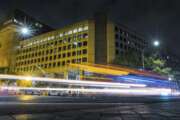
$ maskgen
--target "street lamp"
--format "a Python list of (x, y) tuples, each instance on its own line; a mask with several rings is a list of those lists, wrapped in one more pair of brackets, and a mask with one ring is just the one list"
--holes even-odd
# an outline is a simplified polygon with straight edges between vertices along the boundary
[(26, 26), (23, 26), (19, 28), (19, 34), (20, 34), (25, 37), (30, 36), (32, 33), (32, 29), (31, 28)]
[(160, 45), (160, 42), (157, 40), (156, 39), (153, 43), (154, 46), (157, 47)]

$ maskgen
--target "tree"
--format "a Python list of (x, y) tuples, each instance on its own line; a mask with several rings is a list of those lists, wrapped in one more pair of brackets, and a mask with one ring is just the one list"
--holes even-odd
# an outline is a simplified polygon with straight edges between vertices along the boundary
[(145, 68), (148, 69), (149, 69), (153, 71), (162, 75), (166, 75), (169, 76), (171, 74), (172, 70), (170, 67), (168, 67), (167, 68), (166, 61), (156, 56), (149, 56), (151, 57), (146, 57), (145, 60)]

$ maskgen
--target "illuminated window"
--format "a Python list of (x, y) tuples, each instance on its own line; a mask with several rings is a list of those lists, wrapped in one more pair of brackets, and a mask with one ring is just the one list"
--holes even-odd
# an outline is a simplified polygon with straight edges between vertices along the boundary
[(88, 34), (86, 33), (84, 33), (83, 36), (83, 38), (88, 38)]
[(88, 30), (88, 26), (86, 26), (85, 25), (84, 30)]
[(63, 37), (63, 34), (61, 33), (58, 35), (61, 37)]
[(71, 29), (68, 33), (69, 35), (72, 34), (72, 30)]
[(78, 28), (78, 32), (80, 32), (84, 30), (82, 29), (84, 28), (80, 27)]
[(73, 33), (77, 33), (77, 29), (75, 29), (74, 28)]

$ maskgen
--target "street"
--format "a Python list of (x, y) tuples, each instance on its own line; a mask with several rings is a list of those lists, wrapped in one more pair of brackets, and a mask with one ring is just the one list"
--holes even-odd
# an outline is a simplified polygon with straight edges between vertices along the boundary
[(121, 97), (115, 96), (108, 96), (88, 97), (82, 96), (84, 97), (50, 97), (28, 96), (21, 96), (15, 97), (11, 96), (11, 97), (2, 96), (0, 99), (0, 116), (1, 114), (0, 120), (50, 120), (48, 119), (55, 120), (142, 120), (172, 120), (180, 120), (180, 106), (179, 97), (169, 97), (163, 96), (165, 97), (150, 96), (132, 97), (125, 96)]

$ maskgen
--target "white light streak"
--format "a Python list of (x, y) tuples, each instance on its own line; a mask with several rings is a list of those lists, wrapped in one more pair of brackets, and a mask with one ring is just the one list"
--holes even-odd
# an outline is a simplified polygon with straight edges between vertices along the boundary
[(35, 90), (42, 91), (61, 91), (65, 92), (65, 91), (69, 92), (69, 91), (73, 92), (90, 93), (97, 93), (95, 94), (102, 93), (112, 94), (127, 95), (158, 95), (162, 96), (167, 95), (165, 96), (173, 95), (171, 89), (163, 88), (140, 88), (124, 89), (103, 89), (87, 88), (89, 89), (81, 88), (43, 88), (27, 87), (2, 87), (2, 89), (15, 90), (32, 90), (37, 91)]
[(124, 83), (120, 83), (104, 82), (89, 81), (79, 80), (72, 80), (62, 79), (52, 78), (36, 77), (23, 76), (15, 75), (10, 75), (0, 74), (0, 78), (2, 79), (17, 80), (28, 80), (26, 79), (33, 81), (49, 82), (54, 83), (52, 82), (57, 83), (67, 84), (76, 85), (90, 86), (103, 87), (108, 87), (123, 88), (138, 87), (146, 87), (146, 85), (144, 84), (134, 84)]

